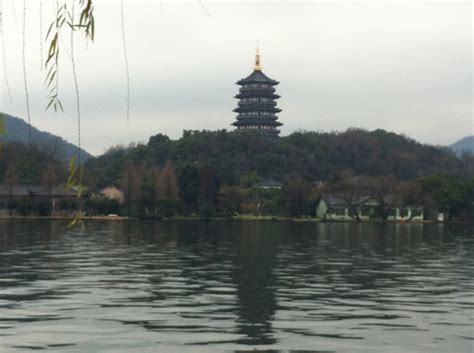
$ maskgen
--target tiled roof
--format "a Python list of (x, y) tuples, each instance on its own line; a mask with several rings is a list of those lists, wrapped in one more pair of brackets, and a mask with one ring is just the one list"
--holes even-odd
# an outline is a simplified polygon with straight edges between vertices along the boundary
[(271, 85), (277, 85), (279, 82), (270, 78), (264, 74), (261, 70), (254, 70), (249, 76), (245, 78), (238, 81), (237, 84), (242, 85), (240, 84), (253, 83), (267, 83)]
[(59, 185), (51, 188), (46, 185), (37, 185), (39, 184), (32, 185), (10, 184), (0, 184), (0, 196), (50, 196), (54, 197), (73, 196), (77, 194), (77, 188), (72, 188), (66, 191), (65, 186)]
[(278, 180), (272, 179), (267, 179), (259, 183), (258, 184), (259, 187), (282, 187), (283, 185), (282, 183), (277, 181)]

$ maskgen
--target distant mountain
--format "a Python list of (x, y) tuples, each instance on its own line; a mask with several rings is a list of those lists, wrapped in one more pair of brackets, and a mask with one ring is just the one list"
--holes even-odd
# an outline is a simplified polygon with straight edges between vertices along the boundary
[(449, 148), (457, 154), (461, 154), (465, 152), (470, 152), (468, 153), (474, 154), (474, 135), (470, 135), (472, 136), (467, 136), (448, 146)]
[[(60, 137), (47, 132), (41, 131), (31, 126), (31, 142), (37, 146), (40, 150), (57, 159), (64, 162), (68, 162), (73, 155), (77, 153), (77, 146), (66, 141)], [(23, 120), (0, 112), (1, 118), (3, 117), (5, 125), (5, 133), (0, 135), (0, 142), (15, 142), (28, 143), (29, 129), (29, 125)], [(81, 148), (81, 160), (85, 161), (93, 156)]]

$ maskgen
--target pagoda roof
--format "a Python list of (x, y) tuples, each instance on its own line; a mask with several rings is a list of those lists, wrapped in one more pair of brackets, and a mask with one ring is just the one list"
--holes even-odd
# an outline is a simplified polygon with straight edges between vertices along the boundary
[(252, 117), (242, 117), (238, 116), (236, 120), (232, 125), (237, 126), (242, 126), (252, 124), (260, 125), (279, 126), (284, 125), (280, 122), (275, 118), (272, 119), (270, 118), (265, 119)]
[(244, 98), (261, 97), (273, 99), (277, 99), (280, 98), (280, 95), (275, 94), (272, 92), (264, 92), (255, 90), (253, 91), (242, 91), (240, 92), (236, 95), (233, 97), (239, 99)]
[(270, 78), (261, 71), (262, 70), (255, 69), (249, 76), (245, 78), (238, 81), (236, 84), (241, 85), (249, 83), (266, 83), (271, 85), (275, 85), (279, 84), (279, 82)]
[(239, 106), (232, 111), (237, 112), (247, 112), (251, 111), (266, 112), (278, 113), (282, 111), (281, 109), (274, 107), (270, 105), (256, 105), (258, 104), (250, 105), (251, 104), (244, 106)]

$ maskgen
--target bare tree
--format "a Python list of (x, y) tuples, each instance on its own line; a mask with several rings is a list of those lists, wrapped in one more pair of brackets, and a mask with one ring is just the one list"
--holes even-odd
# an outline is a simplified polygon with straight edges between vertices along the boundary
[(369, 196), (378, 202), (381, 213), (382, 220), (387, 220), (390, 210), (397, 206), (401, 206), (403, 202), (403, 198), (404, 194), (402, 190), (403, 189), (403, 185), (398, 179), (393, 176), (387, 175), (380, 175), (382, 176), (364, 177), (364, 186), (365, 184), (367, 195)]
[(178, 184), (176, 176), (173, 169), (172, 163), (169, 161), (167, 161), (160, 174), (159, 174), (157, 186), (157, 198), (167, 198), (178, 199)]
[(142, 194), (143, 180), (142, 175), (142, 168), (139, 166), (137, 166), (131, 161), (127, 163), (124, 169), (124, 172), (122, 185), (125, 192), (127, 205), (128, 205), (128, 212), (130, 216), (132, 213), (132, 205), (137, 203), (141, 200)]
[(47, 186), (48, 190), (49, 197), (51, 197), (51, 193), (53, 188), (57, 182), (57, 177), (56, 168), (50, 163), (48, 163), (43, 173), (41, 178), (41, 182), (42, 184)]
[(349, 177), (341, 179), (329, 185), (322, 190), (322, 195), (327, 197), (330, 195), (341, 201), (349, 210), (349, 216), (360, 222), (360, 207), (367, 202), (370, 197), (367, 193), (368, 189), (365, 177), (361, 176), (356, 176), (354, 177)]

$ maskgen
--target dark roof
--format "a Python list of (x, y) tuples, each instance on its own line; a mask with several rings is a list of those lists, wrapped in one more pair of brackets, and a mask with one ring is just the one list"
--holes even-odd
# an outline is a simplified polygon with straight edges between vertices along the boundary
[(75, 196), (77, 193), (77, 188), (74, 187), (66, 191), (64, 186), (60, 185), (50, 188), (49, 186), (36, 184), (35, 185), (5, 184), (0, 184), (0, 196), (51, 196), (55, 197), (68, 196)]
[(245, 78), (238, 81), (237, 84), (242, 85), (242, 84), (253, 83), (267, 83), (271, 85), (275, 85), (279, 84), (279, 82), (270, 78), (264, 74), (261, 70), (254, 70), (249, 76)]
[(238, 116), (236, 121), (231, 124), (235, 126), (255, 125), (259, 125), (278, 126), (282, 126), (283, 124), (279, 122), (274, 118), (264, 118), (266, 119), (247, 117), (242, 117)]
[(284, 185), (283, 184), (274, 179), (267, 179), (263, 181), (262, 181), (259, 183), (258, 184), (259, 187), (265, 187), (280, 188)]
[[(327, 202), (330, 206), (335, 207), (344, 207), (348, 206), (348, 202), (341, 197), (336, 194), (325, 193), (322, 197), (323, 200)], [(367, 204), (370, 202), (374, 202), (379, 203), (374, 197), (367, 195), (363, 195), (356, 197), (351, 201), (353, 204), (362, 206)], [(384, 202), (390, 204), (397, 201), (393, 195), (388, 195), (384, 197)]]
[(249, 104), (245, 105), (240, 105), (232, 111), (237, 112), (242, 112), (251, 111), (251, 112), (255, 111), (262, 112), (277, 113), (281, 112), (281, 109), (275, 107), (269, 104)]
[(273, 99), (277, 99), (280, 98), (280, 95), (274, 94), (273, 91), (266, 89), (265, 90), (261, 89), (245, 89), (241, 88), (239, 93), (233, 97), (239, 99), (240, 99), (248, 97), (261, 97)]
[[(346, 201), (342, 198), (336, 195), (330, 194), (323, 194), (322, 199), (328, 203), (331, 207), (336, 207), (340, 206), (347, 207), (347, 201)], [(364, 197), (360, 196), (353, 200), (352, 201), (353, 203), (362, 205), (367, 199), (367, 197)]]

